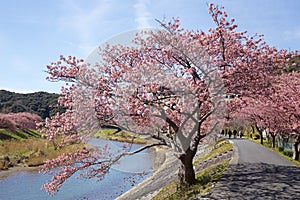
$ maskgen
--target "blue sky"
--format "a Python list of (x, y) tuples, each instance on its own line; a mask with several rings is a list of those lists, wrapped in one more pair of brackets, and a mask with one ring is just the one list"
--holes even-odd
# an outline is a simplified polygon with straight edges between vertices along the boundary
[[(126, 31), (144, 27), (159, 27), (154, 19), (164, 19), (168, 20), (174, 17), (180, 17), (183, 27), (190, 29), (199, 29), (206, 30), (213, 25), (207, 12), (207, 1), (197, 0), (99, 0), (84, 1), (80, 0), (8, 0), (0, 0), (1, 4), (0, 9), (0, 89), (24, 93), (38, 91), (59, 92), (60, 84), (45, 81), (45, 66), (52, 61), (56, 61), (60, 55), (72, 55), (85, 59), (99, 44), (113, 36)], [(267, 42), (273, 46), (293, 50), (300, 49), (300, 0), (212, 0), (213, 3), (224, 6), (230, 17), (235, 18), (240, 30), (248, 30), (249, 34), (258, 33), (263, 33)]]

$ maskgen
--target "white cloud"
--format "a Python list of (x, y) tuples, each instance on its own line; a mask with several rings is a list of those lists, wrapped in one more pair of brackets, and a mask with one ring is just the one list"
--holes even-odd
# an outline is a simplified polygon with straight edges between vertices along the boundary
[(81, 4), (78, 2), (66, 0), (63, 5), (64, 15), (60, 18), (59, 23), (59, 30), (66, 32), (70, 32), (70, 35), (77, 35), (81, 41), (86, 41), (90, 40), (93, 35), (93, 33), (98, 26), (105, 20), (105, 16), (109, 11), (110, 3), (106, 0), (99, 1), (97, 4), (93, 4), (93, 7), (86, 8), (89, 3), (84, 1), (82, 2), (85, 4)]
[(147, 0), (137, 0), (135, 4), (134, 3), (135, 13), (135, 20), (138, 24), (138, 28), (143, 28), (150, 27), (149, 20), (151, 19), (151, 15), (149, 11), (147, 9), (147, 4), (149, 4), (149, 1)]
[(294, 30), (286, 30), (284, 33), (285, 39), (288, 40), (300, 39), (300, 27), (296, 28), (292, 29)]

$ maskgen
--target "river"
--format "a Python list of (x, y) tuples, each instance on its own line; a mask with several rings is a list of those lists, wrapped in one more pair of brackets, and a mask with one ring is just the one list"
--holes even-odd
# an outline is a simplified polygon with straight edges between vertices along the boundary
[[(46, 192), (40, 189), (45, 182), (51, 178), (51, 176), (41, 174), (35, 171), (22, 170), (6, 177), (0, 177), (0, 200), (102, 200), (106, 200), (114, 199), (139, 183), (152, 174), (153, 157), (150, 149), (130, 157), (123, 158), (120, 163), (112, 168), (102, 181), (97, 181), (97, 179), (77, 179), (76, 176), (71, 178), (63, 185), (58, 193), (54, 197), (50, 197)], [(114, 152), (121, 148), (122, 143), (97, 139), (92, 138), (89, 143), (95, 146), (101, 146), (106, 142)], [(133, 145), (132, 150), (139, 148), (141, 145)], [(147, 175), (139, 175), (145, 171)]]

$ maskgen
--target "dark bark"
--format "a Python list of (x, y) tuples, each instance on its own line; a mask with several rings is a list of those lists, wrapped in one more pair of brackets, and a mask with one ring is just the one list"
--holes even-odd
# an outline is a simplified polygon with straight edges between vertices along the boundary
[(260, 136), (260, 144), (264, 145), (263, 144), (263, 133), (261, 129), (256, 125), (255, 125), (258, 132)]
[(262, 131), (258, 131), (260, 135), (260, 144), (264, 145), (263, 144), (263, 136)]
[(271, 133), (270, 136), (271, 134), (272, 142), (272, 148), (275, 148), (276, 145), (275, 134)]
[(254, 126), (251, 125), (252, 133), (250, 136), (251, 138), (252, 139), (255, 132), (255, 130)]
[(295, 160), (299, 160), (299, 152), (298, 148), (299, 142), (295, 142), (294, 145), (293, 159)]
[(195, 176), (195, 172), (193, 166), (193, 160), (195, 153), (189, 149), (185, 152), (185, 154), (180, 155), (179, 158), (181, 162), (181, 167), (180, 165), (178, 176), (179, 176), (180, 184), (183, 185), (188, 185), (195, 184), (196, 181)]

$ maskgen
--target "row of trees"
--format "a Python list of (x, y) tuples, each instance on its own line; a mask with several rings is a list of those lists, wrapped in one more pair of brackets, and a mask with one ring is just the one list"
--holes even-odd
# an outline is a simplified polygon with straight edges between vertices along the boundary
[(271, 92), (267, 95), (260, 95), (256, 98), (242, 97), (234, 102), (239, 104), (243, 101), (243, 106), (240, 106), (238, 112), (233, 113), (235, 117), (246, 121), (260, 133), (261, 144), (263, 141), (263, 131), (266, 131), (272, 139), (272, 147), (275, 148), (276, 137), (280, 136), (283, 138), (293, 138), (295, 139), (293, 151), (294, 149), (293, 157), (295, 160), (299, 160), (300, 125), (300, 109), (299, 105), (300, 85), (300, 73), (293, 71), (289, 73), (282, 73), (275, 75), (268, 89)]
[[(180, 20), (176, 19), (167, 23), (159, 22), (163, 30), (139, 32), (133, 46), (107, 45), (99, 51), (100, 58), (95, 65), (90, 65), (82, 60), (71, 56), (67, 57), (61, 56), (59, 60), (47, 66), (50, 81), (64, 81), (68, 84), (63, 88), (59, 101), (60, 105), (67, 108), (65, 113), (58, 114), (47, 120), (42, 131), (51, 140), (57, 137), (64, 137), (63, 142), (85, 138), (85, 133), (89, 133), (105, 125), (116, 125), (123, 129), (140, 134), (151, 134), (158, 142), (132, 152), (125, 151), (116, 155), (110, 154), (105, 147), (96, 151), (80, 150), (74, 154), (70, 153), (45, 163), (43, 171), (55, 174), (52, 180), (43, 186), (50, 194), (54, 194), (63, 183), (76, 172), (86, 170), (82, 175), (88, 178), (95, 177), (102, 179), (109, 170), (122, 156), (137, 153), (147, 148), (157, 145), (163, 145), (173, 149), (181, 164), (179, 175), (182, 184), (190, 184), (195, 183), (195, 173), (193, 167), (193, 159), (196, 153), (199, 143), (209, 135), (215, 134), (221, 131), (225, 123), (236, 117), (243, 118), (255, 123), (259, 127), (267, 127), (273, 132), (295, 133), (299, 135), (298, 128), (294, 126), (299, 122), (299, 106), (296, 95), (299, 91), (299, 72), (282, 74), (288, 63), (296, 54), (269, 46), (263, 39), (263, 35), (248, 36), (247, 31), (238, 31), (234, 18), (229, 19), (223, 8), (210, 4), (208, 10), (216, 26), (207, 31), (199, 30), (185, 30), (180, 25)], [(241, 98), (227, 99), (225, 94), (232, 94)]]

